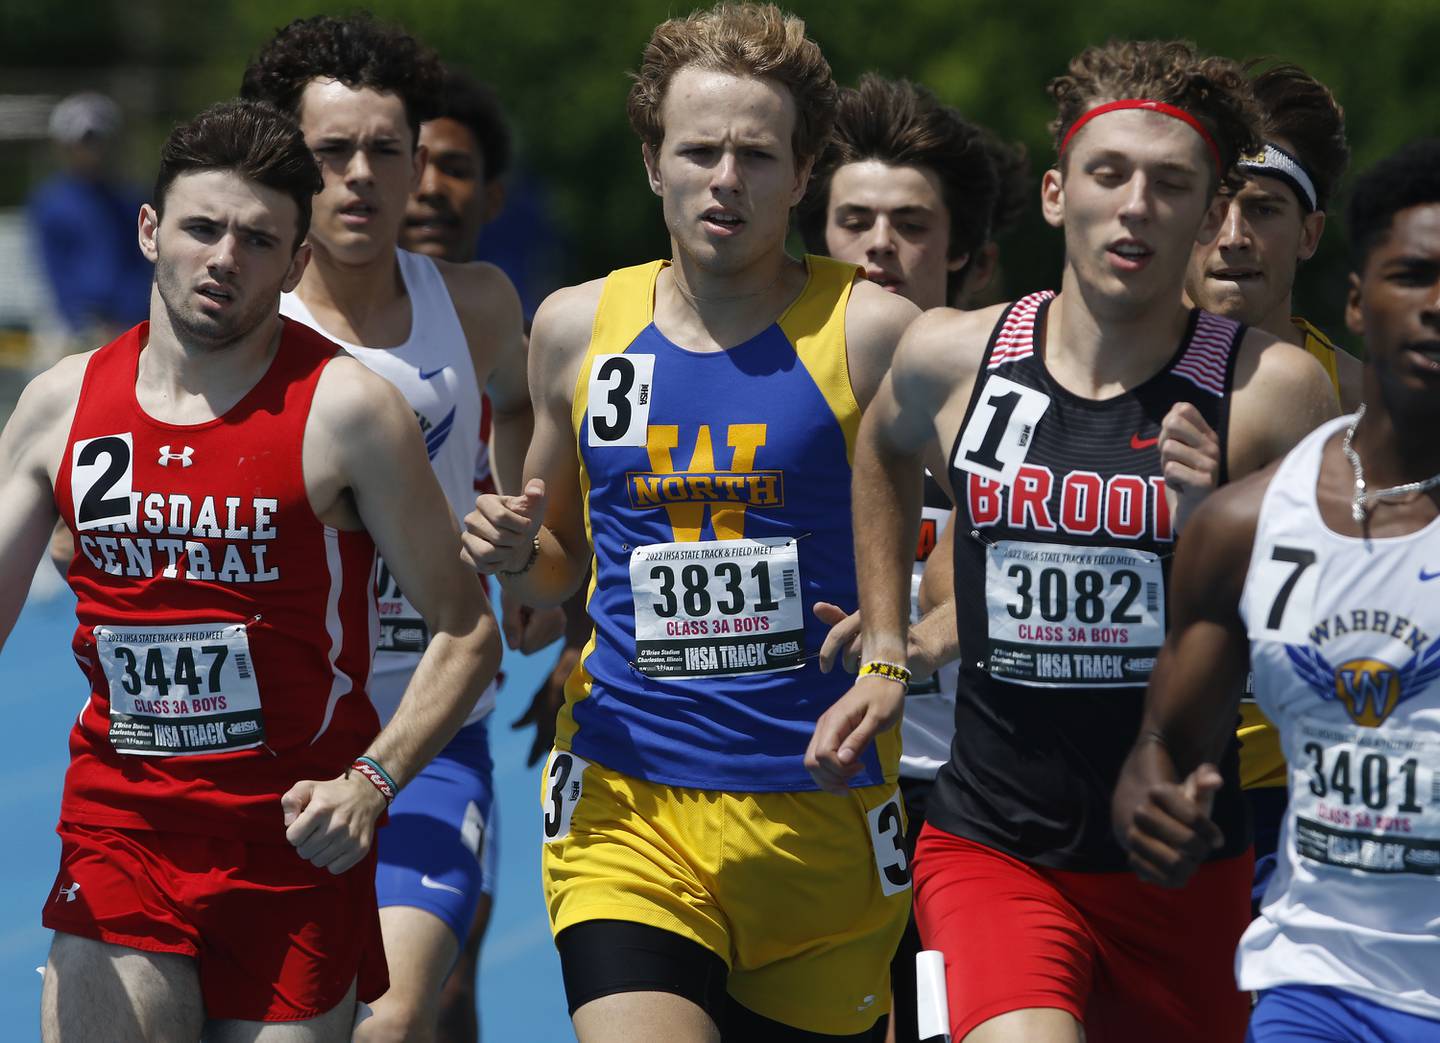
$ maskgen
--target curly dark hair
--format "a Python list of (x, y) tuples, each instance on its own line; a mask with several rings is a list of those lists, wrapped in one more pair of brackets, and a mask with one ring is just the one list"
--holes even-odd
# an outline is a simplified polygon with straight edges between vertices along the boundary
[(151, 202), (158, 215), (163, 215), (168, 187), (182, 174), (213, 170), (229, 170), (253, 182), (289, 195), (298, 206), (298, 232), (291, 249), (296, 251), (308, 233), (314, 195), (322, 189), (322, 178), (317, 162), (293, 120), (266, 102), (235, 100), (212, 105), (188, 122), (175, 127), (163, 144)]
[(1189, 41), (1113, 41), (1087, 49), (1070, 61), (1067, 74), (1052, 80), (1046, 89), (1057, 104), (1057, 118), (1049, 125), (1057, 152), (1070, 128), (1089, 110), (1108, 101), (1139, 98), (1162, 102), (1186, 111), (1204, 126), (1218, 148), (1221, 168), (1216, 186), (1239, 187), (1244, 180), (1235, 173), (1237, 159), (1260, 149), (1261, 114), (1242, 66), (1227, 58), (1201, 56)]
[(1296, 156), (1309, 174), (1316, 190), (1318, 210), (1325, 210), (1349, 162), (1350, 152), (1346, 135), (1343, 110), (1329, 89), (1297, 65), (1281, 62), (1270, 64), (1266, 58), (1246, 62), (1246, 70), (1252, 73), (1252, 88), (1263, 115), (1263, 133), (1266, 140), (1280, 139)]
[(474, 136), (483, 160), (483, 180), (488, 183), (504, 176), (512, 162), (512, 136), (505, 114), (493, 90), (488, 86), (455, 69), (447, 67), (444, 74), (443, 92), (438, 107), (430, 118), (449, 118), (467, 127)]
[(1362, 270), (1372, 249), (1388, 235), (1396, 214), (1411, 207), (1440, 203), (1440, 137), (1411, 142), (1373, 166), (1358, 177), (1350, 194), (1347, 221), (1354, 271)]
[(267, 101), (298, 119), (303, 90), (316, 78), (336, 80), (353, 89), (364, 88), (400, 96), (415, 140), (421, 123), (435, 114), (442, 88), (443, 69), (435, 53), (399, 27), (385, 24), (364, 13), (337, 17), (325, 15), (297, 19), (275, 33), (246, 67), (241, 86), (242, 97)]
[(810, 252), (825, 254), (825, 229), (831, 183), (837, 170), (844, 165), (873, 159), (889, 165), (925, 167), (937, 176), (950, 221), (948, 254), (951, 259), (973, 252), (988, 239), (998, 191), (996, 174), (980, 128), (964, 120), (956, 109), (942, 105), (928, 89), (905, 80), (886, 80), (874, 74), (863, 75), (857, 88), (842, 89), (832, 139), (817, 163), (796, 220)]
[(990, 158), (997, 177), (997, 193), (990, 224), (990, 240), (996, 240), (1013, 229), (1036, 196), (1032, 180), (1028, 151), (1022, 142), (1006, 143), (990, 129), (982, 127), (982, 144)]
[(649, 149), (657, 149), (664, 137), (662, 106), (671, 80), (681, 69), (690, 66), (774, 81), (789, 90), (795, 103), (796, 121), (792, 142), (797, 166), (818, 155), (830, 135), (839, 91), (828, 63), (816, 43), (805, 35), (805, 22), (769, 3), (719, 3), (709, 9), (671, 19), (657, 26), (644, 50), (627, 99), (628, 120)]

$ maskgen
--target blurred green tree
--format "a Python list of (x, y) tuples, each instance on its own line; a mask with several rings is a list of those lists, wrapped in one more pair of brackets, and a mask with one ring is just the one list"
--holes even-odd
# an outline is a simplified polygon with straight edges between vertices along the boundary
[[(1212, 52), (1241, 57), (1271, 55), (1298, 62), (1329, 85), (1345, 105), (1356, 167), (1363, 167), (1408, 139), (1435, 132), (1432, 42), (1440, 29), (1440, 5), (1430, 0), (1322, 0), (1159, 5), (1150, 0), (1091, 0), (1087, 3), (1021, 0), (1001, 4), (967, 0), (794, 0), (786, 5), (804, 17), (843, 84), (869, 69), (922, 81), (969, 116), (1028, 146), (1036, 177), (1054, 157), (1046, 126), (1053, 113), (1044, 86), (1077, 50), (1112, 37), (1187, 37)], [(645, 185), (637, 141), (625, 121), (627, 80), (654, 23), (697, 5), (645, 0), (582, 4), (566, 0), (372, 0), (374, 14), (404, 24), (454, 62), (492, 83), (514, 119), (524, 170), (543, 181), (567, 245), (565, 279), (585, 279), (668, 249), (656, 202)], [(12, 89), (29, 67), (150, 63), (165, 67), (152, 138), (170, 122), (235, 89), (245, 60), (275, 28), (301, 15), (352, 10), (353, 4), (278, 0), (221, 0), (202, 9), (173, 0), (123, 5), (105, 0), (75, 0), (62, 20), (42, 0), (8, 0), (0, 17), (0, 85)], [(1062, 240), (1033, 210), (1002, 246), (1008, 292), (1014, 294), (1058, 282)], [(1318, 256), (1302, 270), (1297, 307), (1332, 332), (1340, 331), (1346, 261), (1338, 205)]]

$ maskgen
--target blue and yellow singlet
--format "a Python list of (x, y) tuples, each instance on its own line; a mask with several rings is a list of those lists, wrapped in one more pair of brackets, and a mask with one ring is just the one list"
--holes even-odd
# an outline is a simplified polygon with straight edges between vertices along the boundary
[[(805, 290), (776, 322), (748, 341), (724, 351), (692, 352), (668, 340), (653, 324), (654, 288), (665, 261), (614, 271), (605, 282), (591, 338), (577, 381), (573, 410), (586, 529), (594, 552), (587, 607), (596, 629), (569, 681), (557, 728), (557, 747), (632, 777), (678, 786), (735, 791), (798, 791), (816, 788), (801, 760), (817, 719), (852, 683), (844, 671), (821, 674), (816, 658), (827, 628), (812, 615), (817, 600), (852, 608), (857, 600), (850, 503), (851, 464), (860, 411), (848, 378), (844, 318), (856, 267), (810, 256)], [(899, 730), (891, 730), (868, 753), (855, 785), (871, 785), (895, 778)]]

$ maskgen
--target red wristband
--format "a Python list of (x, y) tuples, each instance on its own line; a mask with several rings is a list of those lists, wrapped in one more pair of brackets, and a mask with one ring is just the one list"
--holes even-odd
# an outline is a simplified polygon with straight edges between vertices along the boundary
[(395, 791), (389, 779), (380, 771), (364, 759), (357, 759), (351, 766), (351, 770), (356, 771), (372, 783), (385, 799), (387, 807), (392, 803), (395, 797)]

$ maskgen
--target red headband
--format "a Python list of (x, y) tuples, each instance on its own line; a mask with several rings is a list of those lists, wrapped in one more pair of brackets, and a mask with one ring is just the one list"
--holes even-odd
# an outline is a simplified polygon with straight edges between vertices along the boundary
[(1211, 135), (1196, 118), (1184, 110), (1162, 102), (1145, 99), (1122, 99), (1097, 106), (1087, 111), (1072, 124), (1061, 142), (1059, 153), (1063, 155), (1070, 141), (1079, 129), (1095, 117), (1117, 110), (1136, 109), (1151, 111), (1182, 121), (1197, 132), (1207, 147), (1217, 173), (1223, 169), (1218, 147)]

